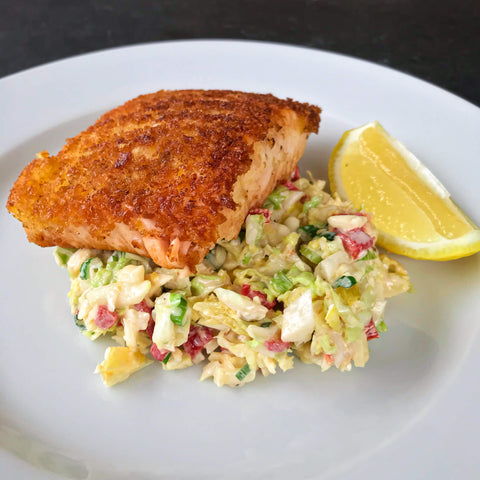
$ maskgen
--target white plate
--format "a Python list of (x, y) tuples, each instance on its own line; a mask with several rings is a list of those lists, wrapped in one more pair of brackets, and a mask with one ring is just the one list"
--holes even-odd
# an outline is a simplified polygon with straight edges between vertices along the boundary
[(473, 478), (479, 471), (476, 450), (480, 421), (477, 407), (480, 397), (477, 369), (480, 353), (471, 347), (478, 342), (480, 310), (480, 255), (444, 264), (403, 259), (417, 291), (390, 301), (385, 318), (391, 330), (378, 341), (371, 342), (371, 359), (365, 368), (346, 373), (330, 371), (322, 374), (318, 368), (299, 364), (293, 371), (259, 380), (239, 390), (219, 389), (211, 382), (198, 383), (199, 367), (170, 373), (151, 366), (115, 388), (106, 389), (92, 371), (103, 356), (104, 344), (91, 343), (77, 332), (65, 300), (69, 285), (66, 273), (55, 265), (50, 251), (28, 244), (20, 224), (7, 214), (4, 207), (9, 189), (24, 166), (43, 148), (55, 153), (66, 139), (92, 123), (99, 114), (139, 94), (166, 88), (223, 88), (272, 93), (318, 104), (324, 109), (320, 134), (310, 139), (301, 167), (325, 177), (328, 155), (344, 130), (377, 119), (432, 169), (478, 225), (480, 218), (480, 145), (479, 140), (480, 110), (455, 96), (419, 80), (373, 64), (324, 52), (281, 45), (223, 41), (187, 41), (143, 45), (86, 55), (32, 69), (0, 80), (0, 193), (0, 247), (2, 252), (0, 286), (1, 457), (0, 478), (58, 478), (55, 474), (74, 479), (233, 478), (418, 478)]

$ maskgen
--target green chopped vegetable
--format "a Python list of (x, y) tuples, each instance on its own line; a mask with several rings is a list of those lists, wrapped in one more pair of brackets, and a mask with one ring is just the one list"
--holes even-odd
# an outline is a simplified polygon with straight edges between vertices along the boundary
[(249, 365), (247, 362), (242, 368), (237, 371), (235, 375), (238, 380), (241, 381), (249, 374), (251, 370)]
[(383, 333), (388, 331), (388, 328), (386, 324), (382, 321), (377, 325), (376, 324), (376, 328), (379, 333)]
[(264, 322), (260, 324), (260, 327), (265, 328), (270, 327), (272, 324), (272, 322), (270, 321), (266, 322)]
[(77, 249), (64, 248), (60, 247), (56, 247), (54, 251), (54, 256), (58, 265), (62, 266), (66, 266), (70, 257), (76, 250)]
[(254, 349), (255, 348), (259, 345), (260, 342), (258, 340), (252, 339), (254, 340), (247, 341), (246, 344), (250, 346), (250, 347)]
[(167, 364), (172, 354), (172, 352), (168, 352), (167, 354), (162, 361), (163, 364)]
[(317, 252), (306, 245), (301, 245), (300, 249), (300, 253), (311, 262), (315, 264), (317, 264), (322, 260), (322, 256)]
[(304, 203), (303, 208), (303, 213), (305, 213), (312, 208), (313, 208), (319, 205), (321, 201), (321, 197), (319, 196), (315, 196), (310, 200)]
[(75, 325), (81, 330), (85, 330), (86, 328), (83, 321), (78, 318), (78, 314), (75, 314), (74, 317)]
[(93, 258), (89, 258), (83, 262), (80, 268), (79, 278), (84, 280), (88, 279), (88, 272), (89, 266)]
[(201, 295), (205, 295), (212, 292), (216, 288), (223, 284), (223, 280), (217, 275), (197, 275), (192, 279), (191, 284), (192, 294), (196, 296)]
[(349, 288), (356, 284), (357, 283), (356, 279), (352, 276), (343, 276), (339, 278), (332, 284), (333, 288), (343, 287), (344, 288)]
[(250, 261), (252, 255), (251, 254), (247, 254), (242, 260), (242, 264), (247, 266)]
[(285, 191), (274, 190), (267, 198), (263, 206), (263, 208), (278, 210), (281, 208), (281, 205), (287, 196), (284, 195)]
[(107, 269), (115, 273), (123, 268), (127, 265), (131, 263), (131, 258), (127, 257), (125, 252), (115, 251), (110, 257), (107, 261)]
[(333, 241), (335, 237), (338, 234), (335, 232), (327, 231), (320, 234), (319, 237), (323, 237), (327, 239), (327, 241)]
[(293, 283), (286, 275), (285, 271), (280, 271), (275, 273), (274, 277), (270, 280), (270, 284), (272, 288), (277, 295), (284, 293), (289, 290), (293, 287)]
[(316, 237), (319, 227), (315, 225), (306, 225), (298, 228), (297, 231), (301, 236), (302, 240), (307, 241)]
[(368, 252), (361, 258), (357, 260), (360, 261), (362, 261), (369, 260), (377, 258), (377, 256), (375, 252), (371, 250), (366, 251)]
[(112, 283), (111, 282), (113, 278), (113, 272), (106, 267), (102, 268), (100, 268), (91, 279), (90, 283), (93, 287), (97, 287), (106, 285), (110, 283)]
[(103, 267), (103, 263), (100, 258), (96, 257), (91, 257), (84, 262), (81, 266), (79, 274), (79, 277), (84, 280), (90, 279), (94, 278), (95, 274)]
[(182, 326), (184, 325), (184, 319), (187, 308), (187, 302), (183, 295), (179, 293), (170, 293), (170, 320), (177, 325)]

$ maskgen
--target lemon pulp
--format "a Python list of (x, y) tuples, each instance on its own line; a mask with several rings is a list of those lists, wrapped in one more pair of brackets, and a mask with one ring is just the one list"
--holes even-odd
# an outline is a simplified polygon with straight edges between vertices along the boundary
[[(407, 164), (401, 155), (381, 132), (372, 126), (362, 131), (358, 142), (351, 143), (345, 153), (348, 159), (342, 162), (341, 173), (348, 198), (363, 202), (364, 209), (374, 214), (375, 222), (380, 229), (382, 225), (388, 225), (389, 233), (411, 241), (430, 242), (438, 241), (441, 236), (445, 238), (457, 238), (469, 232), (473, 228), (464, 217), (459, 215), (459, 210), (450, 199), (441, 197), (424, 183)], [(358, 209), (362, 205), (355, 205)], [(376, 147), (372, 150), (371, 145)]]
[(402, 144), (388, 134), (378, 122), (373, 122), (345, 133), (332, 153), (329, 165), (329, 175), (332, 192), (337, 194), (344, 200), (350, 200), (357, 209), (362, 209), (373, 214), (373, 221), (379, 231), (378, 244), (395, 252), (418, 258), (445, 260), (472, 254), (480, 250), (480, 231), (452, 200), (447, 190), (419, 160)]

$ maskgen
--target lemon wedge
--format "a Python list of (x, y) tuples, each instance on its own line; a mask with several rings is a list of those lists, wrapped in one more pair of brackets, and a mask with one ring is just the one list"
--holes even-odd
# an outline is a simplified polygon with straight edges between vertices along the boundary
[(357, 208), (373, 214), (373, 221), (379, 232), (378, 244), (392, 252), (402, 254), (412, 258), (436, 260), (448, 260), (468, 256), (480, 251), (480, 230), (452, 200), (448, 191), (430, 171), (400, 142), (394, 138), (376, 121), (344, 133), (331, 155), (329, 163), (329, 176), (331, 191), (343, 200), (348, 200)]

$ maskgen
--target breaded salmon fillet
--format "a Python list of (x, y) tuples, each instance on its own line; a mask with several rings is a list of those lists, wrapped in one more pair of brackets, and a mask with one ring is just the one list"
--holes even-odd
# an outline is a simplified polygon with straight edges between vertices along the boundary
[(41, 246), (55, 246), (126, 251), (150, 257), (159, 265), (169, 268), (195, 267), (219, 240), (236, 238), (249, 209), (261, 206), (276, 184), (289, 178), (303, 152), (309, 133), (318, 131), (320, 108), (308, 104), (279, 99), (269, 94), (258, 94), (229, 91), (180, 90), (159, 92), (140, 96), (105, 114), (86, 130), (68, 141), (58, 154), (52, 157), (45, 151), (25, 168), (11, 190), (7, 205), (8, 210), (22, 222), (29, 240)]

